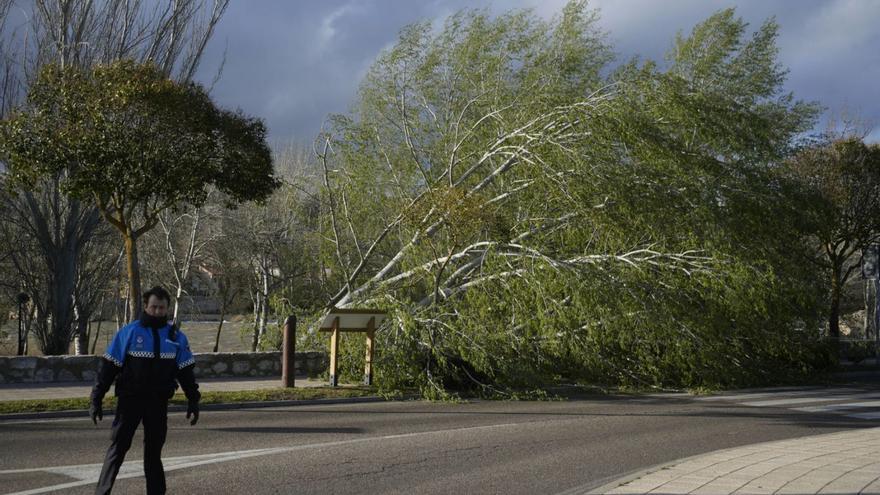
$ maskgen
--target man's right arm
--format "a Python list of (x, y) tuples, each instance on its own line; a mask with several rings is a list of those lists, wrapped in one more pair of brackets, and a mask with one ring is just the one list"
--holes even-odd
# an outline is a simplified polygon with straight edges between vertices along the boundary
[(90, 396), (90, 406), (89, 410), (90, 416), (95, 424), (103, 418), (102, 401), (104, 396), (112, 385), (114, 380), (120, 371), (125, 359), (129, 329), (125, 327), (118, 332), (105, 353), (99, 361), (95, 384), (92, 389)]

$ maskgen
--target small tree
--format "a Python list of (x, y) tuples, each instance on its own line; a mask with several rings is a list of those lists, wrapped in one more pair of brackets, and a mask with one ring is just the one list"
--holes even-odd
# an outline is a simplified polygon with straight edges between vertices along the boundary
[(210, 185), (225, 193), (232, 204), (266, 198), (279, 184), (273, 176), (271, 155), (265, 140), (265, 126), (260, 120), (217, 108), (200, 85), (178, 83), (168, 78), (154, 65), (122, 61), (88, 70), (47, 65), (29, 90), (27, 108), (0, 123), (0, 150), (14, 180), (28, 186), (45, 177), (61, 174), (64, 191), (77, 198), (94, 202), (104, 218), (121, 233), (125, 248), (130, 289), (129, 305), (134, 316), (140, 312), (140, 277), (137, 246), (138, 239), (157, 224), (160, 212), (183, 203), (199, 206), (204, 202)]
[[(177, 80), (189, 81), (198, 67), (204, 50), (228, 4), (228, 0), (161, 0), (157, 2), (132, 2), (128, 0), (35, 0), (29, 3), (0, 0), (0, 116), (5, 117), (24, 102), (29, 87), (43, 65), (51, 63), (84, 68), (121, 59), (149, 60)], [(6, 239), (16, 239), (5, 248), (11, 253), (14, 276), (10, 278), (31, 294), (35, 310), (34, 331), (44, 354), (68, 353), (70, 336), (77, 336), (77, 352), (84, 350), (86, 321), (98, 302), (93, 296), (103, 291), (100, 275), (114, 263), (104, 258), (117, 256), (107, 250), (104, 242), (94, 242), (113, 228), (103, 223), (96, 207), (60, 193), (60, 177), (47, 177), (29, 190), (14, 188), (0, 198), (0, 226)], [(13, 7), (24, 15), (23, 22), (9, 22), (9, 10)]]
[(825, 269), (829, 272), (831, 286), (830, 305), (828, 312), (829, 333), (832, 338), (838, 338), (840, 334), (839, 321), (842, 290), (859, 264), (847, 264), (855, 254), (880, 238), (880, 145), (866, 145), (860, 138), (846, 137), (834, 140), (826, 144), (805, 149), (788, 162), (787, 170), (804, 188), (808, 197), (808, 216), (813, 224), (811, 229), (819, 245)]

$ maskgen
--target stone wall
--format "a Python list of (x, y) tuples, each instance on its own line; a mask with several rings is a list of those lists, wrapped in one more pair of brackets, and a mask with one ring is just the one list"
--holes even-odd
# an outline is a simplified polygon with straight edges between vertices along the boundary
[[(25, 356), (21, 357), (13, 356), (0, 357), (0, 383), (36, 383), (94, 381), (99, 357), (90, 355), (88, 356), (55, 356), (41, 357)], [(281, 376), (281, 352), (270, 352), (240, 353), (195, 353), (196, 364), (194, 370), (196, 378), (246, 377)], [(327, 369), (329, 360), (325, 352), (298, 352), (295, 356), (295, 375), (313, 377), (321, 374)]]

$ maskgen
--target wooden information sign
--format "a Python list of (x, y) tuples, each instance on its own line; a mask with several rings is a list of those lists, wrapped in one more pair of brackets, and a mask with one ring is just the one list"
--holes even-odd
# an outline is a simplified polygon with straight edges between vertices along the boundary
[(331, 332), (330, 349), (330, 386), (338, 387), (337, 358), (339, 341), (341, 332), (361, 332), (366, 333), (365, 375), (364, 382), (367, 386), (372, 384), (372, 365), (375, 336), (375, 328), (379, 326), (386, 316), (387, 312), (367, 309), (347, 309), (333, 308), (321, 322), (320, 331), (325, 332)]

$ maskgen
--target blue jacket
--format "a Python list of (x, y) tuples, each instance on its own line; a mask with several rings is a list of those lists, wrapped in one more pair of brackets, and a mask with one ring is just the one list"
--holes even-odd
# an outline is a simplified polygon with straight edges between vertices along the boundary
[(93, 395), (103, 396), (116, 377), (115, 395), (120, 396), (147, 396), (161, 398), (170, 398), (176, 389), (179, 381), (188, 399), (197, 401), (200, 396), (193, 372), (195, 360), (188, 343), (186, 335), (175, 327), (168, 325), (158, 329), (149, 328), (141, 324), (139, 320), (135, 320), (118, 331), (103, 356)]

